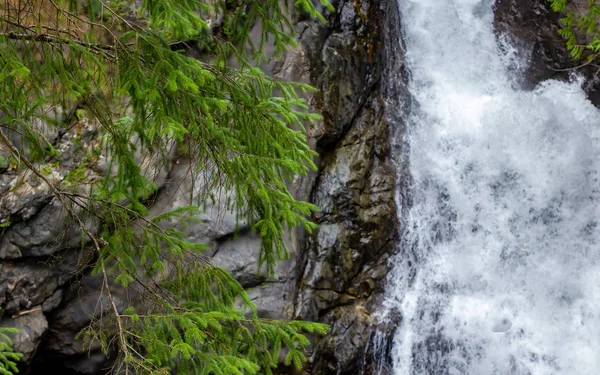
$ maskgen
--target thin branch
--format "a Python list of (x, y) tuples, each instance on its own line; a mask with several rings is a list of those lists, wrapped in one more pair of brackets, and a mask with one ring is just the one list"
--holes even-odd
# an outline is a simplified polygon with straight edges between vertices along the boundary
[(598, 54), (594, 54), (590, 60), (590, 61), (587, 62), (577, 66), (568, 68), (557, 69), (550, 67), (549, 67), (551, 70), (559, 72), (564, 71), (571, 71), (579, 69), (589, 65), (595, 66), (594, 61), (594, 59), (600, 54), (596, 53)]
[(68, 45), (75, 44), (88, 48), (96, 53), (103, 52), (108, 56), (115, 60), (115, 56), (107, 51), (115, 51), (115, 47), (110, 45), (83, 42), (78, 40), (53, 36), (49, 34), (37, 33), (39, 34), (21, 34), (13, 32), (9, 32), (5, 33), (0, 33), (0, 37), (4, 37), (13, 40), (31, 41), (38, 42), (64, 44)]
[[(124, 47), (125, 46), (113, 32), (113, 31), (103, 24), (84, 19), (76, 14), (64, 9), (60, 7), (52, 0), (50, 0), (53, 6), (60, 12), (64, 14), (68, 17), (70, 16), (83, 23), (86, 23), (92, 26), (96, 26), (101, 28), (110, 34), (117, 43)], [(77, 23), (73, 22), (78, 27)], [(105, 10), (103, 6), (102, 11)], [(79, 30), (84, 32), (81, 29)]]
[[(128, 357), (129, 355), (128, 347), (124, 332), (125, 332), (122, 324), (121, 317), (109, 287), (108, 277), (107, 272), (105, 266), (104, 260), (100, 255), (99, 260), (103, 276), (103, 280), (109, 301), (112, 307), (113, 311), (115, 315), (117, 325), (119, 338), (121, 347), (125, 356)], [(129, 366), (126, 365), (125, 370), (125, 375), (129, 374)]]
[(39, 306), (32, 309), (18, 312), (18, 313), (12, 315), (13, 320), (14, 319), (27, 314), (41, 310), (41, 307)]

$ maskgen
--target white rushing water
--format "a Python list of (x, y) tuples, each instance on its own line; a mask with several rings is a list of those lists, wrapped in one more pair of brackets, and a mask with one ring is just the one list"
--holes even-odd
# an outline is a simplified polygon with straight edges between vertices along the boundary
[(394, 366), (396, 375), (451, 374), (485, 375), (489, 374), (576, 375), (600, 374), (600, 181), (600, 112), (588, 101), (577, 83), (545, 82), (533, 91), (523, 91), (516, 84), (515, 62), (499, 45), (493, 31), (493, 0), (399, 0), (410, 75), (409, 89), (415, 100), (405, 136), (413, 181), (409, 193), (413, 203), (403, 220), (403, 239), (393, 272), (394, 286), (390, 292), (403, 317), (394, 339)]

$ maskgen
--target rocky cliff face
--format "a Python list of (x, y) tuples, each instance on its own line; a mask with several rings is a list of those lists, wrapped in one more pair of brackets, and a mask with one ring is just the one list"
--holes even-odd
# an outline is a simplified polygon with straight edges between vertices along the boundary
[(309, 69), (311, 82), (319, 89), (313, 100), (314, 105), (324, 116), (323, 124), (310, 130), (321, 157), (321, 168), (308, 185), (308, 198), (322, 209), (315, 219), (319, 226), (317, 231), (307, 238), (299, 255), (298, 276), (294, 309), (295, 317), (332, 323), (332, 333), (316, 345), (311, 373), (373, 373), (377, 355), (372, 352), (372, 336), (377, 332), (375, 315), (381, 302), (390, 257), (395, 251), (399, 231), (394, 197), (396, 189), (396, 169), (393, 162), (395, 132), (402, 132), (402, 122), (399, 117), (406, 100), (403, 72), (403, 52), (400, 40), (399, 15), (396, 1), (335, 1), (336, 14), (330, 15), (328, 24), (323, 26), (300, 22), (298, 26)]
[[(336, 12), (326, 14), (327, 24), (316, 23), (298, 15), (295, 22), (301, 45), (267, 68), (280, 78), (309, 82), (318, 88), (317, 93), (309, 99), (315, 111), (323, 113), (324, 120), (309, 129), (310, 141), (320, 153), (319, 172), (294, 182), (295, 194), (320, 206), (322, 211), (314, 218), (320, 228), (308, 237), (300, 232), (290, 244), (293, 254), (292, 260), (280, 263), (276, 278), (268, 280), (257, 276), (257, 261), (260, 245), (257, 237), (243, 227), (235, 237), (236, 219), (219, 204), (208, 206), (200, 221), (187, 229), (190, 239), (210, 245), (213, 262), (229, 270), (248, 289), (262, 316), (315, 320), (332, 323), (332, 333), (325, 338), (315, 338), (315, 348), (307, 371), (314, 374), (371, 372), (369, 345), (374, 333), (374, 317), (380, 302), (389, 258), (395, 249), (397, 226), (394, 198), (396, 170), (392, 161), (394, 132), (403, 130), (397, 116), (403, 104), (402, 54), (396, 1), (338, 0), (333, 2)], [(0, 169), (0, 220), (11, 225), (0, 229), (0, 289), (1, 325), (21, 328), (15, 340), (17, 350), (24, 352), (23, 371), (33, 373), (46, 373), (51, 370), (76, 374), (100, 374), (111, 363), (93, 346), (90, 354), (75, 337), (79, 331), (102, 313), (103, 298), (100, 279), (91, 276), (88, 264), (91, 255), (81, 248), (81, 237), (46, 187), (40, 182), (25, 178), (24, 172), (6, 165)], [(192, 184), (185, 159), (173, 154), (167, 168), (150, 166), (148, 172), (158, 176), (161, 187), (150, 209), (152, 215), (186, 203)], [(94, 125), (85, 123), (75, 125), (70, 133), (53, 135), (53, 141), (63, 149), (60, 172), (54, 178), (60, 181), (78, 158), (77, 146), (94, 139)], [(113, 295), (121, 309), (131, 304), (132, 292), (118, 289)], [(58, 120), (68, 121), (68, 116), (57, 113)]]

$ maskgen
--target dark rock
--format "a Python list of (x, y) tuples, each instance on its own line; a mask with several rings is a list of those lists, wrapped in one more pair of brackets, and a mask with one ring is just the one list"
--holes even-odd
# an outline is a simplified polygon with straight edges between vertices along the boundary
[(331, 322), (333, 331), (318, 342), (311, 360), (310, 374), (374, 372), (373, 358), (364, 357), (379, 324), (372, 316), (380, 308), (390, 256), (394, 253), (398, 226), (395, 201), (396, 177), (394, 135), (402, 132), (401, 112), (406, 108), (401, 104), (408, 100), (403, 67), (403, 51), (400, 43), (398, 7), (396, 1), (336, 1), (336, 14), (330, 15), (326, 26), (308, 25), (301, 38), (311, 73), (312, 83), (320, 88), (312, 102), (324, 114), (324, 121), (309, 130), (321, 155), (320, 170), (310, 186), (310, 200), (321, 208), (315, 219), (319, 228), (306, 241), (300, 252), (294, 318)]
[(76, 252), (66, 250), (44, 260), (37, 260), (33, 259), (14, 261), (5, 261), (0, 264), (0, 306), (6, 314), (16, 314), (22, 311), (41, 305), (44, 311), (49, 311), (54, 308), (60, 303), (62, 296), (60, 289), (69, 279), (72, 273), (78, 268), (79, 256)]
[(110, 360), (104, 353), (97, 351), (89, 354), (74, 356), (64, 361), (63, 364), (65, 368), (77, 374), (92, 375), (107, 373), (111, 366)]
[(3, 272), (5, 272), (7, 281), (5, 293), (6, 297), (6, 305), (4, 309), (9, 315), (23, 310), (31, 309), (33, 306), (40, 305), (47, 299), (53, 295), (58, 288), (58, 272), (42, 266), (27, 264), (13, 264), (6, 262), (3, 266)]
[(551, 10), (548, 0), (498, 0), (496, 4), (494, 26), (500, 37), (506, 35), (518, 50), (519, 58), (527, 61), (527, 66), (523, 69), (524, 87), (531, 88), (543, 81), (548, 79), (569, 80), (572, 73), (582, 74), (586, 81), (584, 88), (590, 99), (596, 106), (600, 106), (600, 80), (597, 75), (597, 67), (589, 65), (577, 68), (583, 62), (573, 60), (566, 48), (565, 40), (558, 33), (561, 15)]
[[(62, 208), (61, 204), (55, 199), (54, 199), (33, 217), (29, 220), (20, 222), (7, 228), (0, 239), (0, 259), (15, 259), (23, 257), (46, 257), (60, 250), (68, 248), (75, 248), (81, 244), (82, 238), (80, 229), (72, 223), (67, 214)], [(94, 231), (96, 224), (88, 220), (86, 224), (89, 230)]]
[(61, 289), (57, 289), (54, 293), (43, 302), (42, 306), (42, 310), (45, 312), (51, 311), (53, 310), (60, 305), (61, 302), (63, 297), (63, 290)]
[(381, 43), (376, 25), (371, 24), (372, 18), (381, 5), (375, 4), (371, 5), (369, 1), (332, 1), (336, 9), (334, 14), (328, 14), (328, 23), (324, 25), (308, 21), (301, 21), (297, 27), (302, 45), (309, 67), (311, 81), (319, 89), (314, 98), (314, 103), (324, 116), (323, 125), (308, 131), (317, 141), (318, 148), (327, 148), (336, 143), (351, 126), (354, 119), (369, 96), (379, 77), (380, 62), (376, 55)]
[[(91, 321), (113, 312), (107, 293), (103, 288), (102, 274), (94, 276), (88, 276), (79, 281), (71, 283), (65, 291), (64, 303), (47, 315), (50, 326), (48, 336), (43, 345), (44, 351), (58, 358), (66, 358), (86, 354), (90, 350), (99, 350), (99, 343), (93, 343), (91, 347), (84, 345), (82, 340), (75, 338), (81, 330), (89, 325)], [(135, 306), (137, 294), (132, 290), (123, 289), (111, 282), (110, 286), (111, 294), (117, 308), (121, 311), (130, 306)]]

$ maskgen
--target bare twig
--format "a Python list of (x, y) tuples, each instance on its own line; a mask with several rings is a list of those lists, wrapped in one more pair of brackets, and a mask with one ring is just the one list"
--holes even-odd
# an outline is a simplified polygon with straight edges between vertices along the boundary
[(94, 43), (88, 43), (74, 39), (64, 38), (42, 33), (34, 34), (23, 34), (12, 32), (8, 32), (6, 33), (0, 33), (0, 37), (4, 37), (13, 40), (18, 40), (39, 42), (63, 44), (67, 45), (72, 44), (76, 44), (88, 48), (95, 53), (104, 52), (108, 56), (114, 60), (115, 56), (107, 51), (113, 51), (115, 50), (114, 46)]
[(41, 307), (39, 306), (32, 309), (27, 310), (18, 312), (18, 313), (12, 315), (13, 320), (14, 319), (24, 315), (26, 315), (33, 312), (40, 311), (41, 309)]
[(593, 64), (594, 60), (599, 54), (594, 54), (591, 60), (587, 62), (577, 66), (568, 68), (557, 69), (550, 67), (549, 67), (551, 70), (559, 72), (564, 71), (571, 71), (579, 69), (589, 65), (595, 66), (597, 65)]

